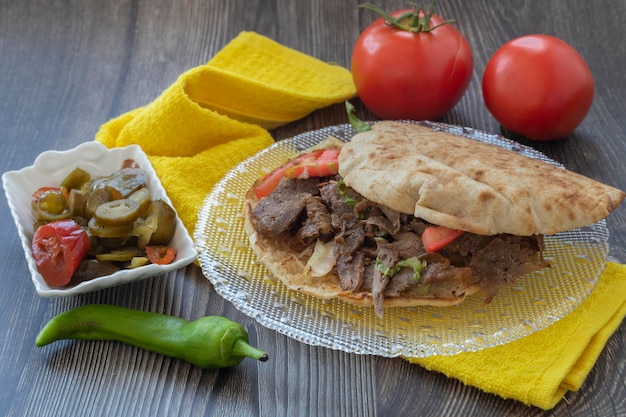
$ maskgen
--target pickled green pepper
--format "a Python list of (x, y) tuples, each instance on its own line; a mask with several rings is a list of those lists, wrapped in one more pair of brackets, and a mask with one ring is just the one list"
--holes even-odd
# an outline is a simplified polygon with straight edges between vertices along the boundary
[(248, 344), (248, 336), (246, 330), (239, 324), (221, 316), (206, 316), (192, 322), (184, 319), (162, 314), (142, 311), (104, 304), (88, 304), (62, 313), (51, 319), (38, 334), (35, 344), (40, 347), (62, 339), (95, 340), (115, 340), (168, 356), (181, 359), (199, 367), (213, 369), (233, 366), (239, 364), (246, 356), (265, 362), (268, 358), (266, 353)]

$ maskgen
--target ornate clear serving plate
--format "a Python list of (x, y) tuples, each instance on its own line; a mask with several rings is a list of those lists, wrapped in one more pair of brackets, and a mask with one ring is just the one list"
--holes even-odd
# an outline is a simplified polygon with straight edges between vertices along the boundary
[[(338, 299), (322, 300), (288, 289), (258, 261), (250, 246), (244, 227), (244, 195), (254, 181), (303, 150), (317, 144), (329, 135), (348, 141), (355, 133), (348, 124), (307, 132), (279, 142), (245, 161), (229, 172), (207, 197), (201, 210), (194, 236), (202, 270), (217, 292), (241, 311), (265, 326), (305, 343), (360, 354), (372, 354), (387, 357), (426, 357), (432, 355), (450, 355), (465, 351), (475, 351), (510, 342), (542, 329), (564, 317), (582, 302), (594, 288), (604, 268), (608, 250), (608, 232), (604, 220), (591, 226), (545, 237), (545, 257), (553, 267), (520, 278), (514, 287), (501, 290), (490, 304), (469, 296), (462, 304), (452, 307), (387, 308), (382, 319), (374, 314), (373, 308), (356, 306)], [(499, 136), (472, 129), (436, 123), (422, 123), (434, 128), (495, 145), (556, 165), (561, 165), (535, 150)]]

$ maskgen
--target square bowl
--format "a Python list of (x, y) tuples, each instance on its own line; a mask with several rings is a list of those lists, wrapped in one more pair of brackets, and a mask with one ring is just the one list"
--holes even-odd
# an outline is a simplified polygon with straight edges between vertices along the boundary
[(191, 237), (178, 216), (175, 234), (169, 245), (176, 249), (177, 255), (173, 262), (166, 265), (150, 264), (132, 269), (122, 269), (112, 274), (81, 282), (71, 287), (58, 288), (47, 285), (38, 270), (32, 254), (31, 244), (34, 232), (33, 227), (34, 217), (31, 211), (32, 194), (41, 187), (58, 186), (67, 175), (78, 166), (94, 177), (109, 175), (121, 168), (123, 161), (130, 159), (135, 160), (146, 174), (146, 184), (153, 200), (161, 199), (173, 206), (146, 155), (138, 145), (131, 145), (126, 147), (109, 149), (96, 141), (84, 143), (72, 149), (64, 151), (47, 151), (38, 156), (33, 165), (16, 171), (5, 172), (2, 177), (2, 183), (11, 213), (15, 222), (31, 275), (32, 281), (38, 294), (43, 297), (53, 298), (74, 295), (102, 289), (166, 273), (183, 267), (193, 262), (198, 255)]

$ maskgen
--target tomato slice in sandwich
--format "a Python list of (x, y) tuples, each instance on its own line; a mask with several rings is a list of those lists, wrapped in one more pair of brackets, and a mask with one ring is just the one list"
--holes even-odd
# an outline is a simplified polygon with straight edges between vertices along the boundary
[(299, 178), (322, 177), (336, 174), (338, 171), (338, 161), (339, 149), (334, 148), (316, 151), (296, 160), (295, 159), (293, 164), (286, 168), (285, 172), (285, 176), (289, 178)]
[(283, 177), (292, 178), (304, 178), (328, 176), (337, 174), (338, 170), (338, 157), (340, 150), (339, 148), (329, 148), (327, 149), (320, 149), (304, 154), (300, 155), (277, 168), (262, 178), (259, 184), (255, 189), (256, 196), (260, 199), (270, 194), (276, 187)]
[(464, 233), (463, 231), (441, 226), (429, 226), (424, 231), (422, 235), (422, 241), (427, 252), (435, 252), (440, 250), (459, 237)]

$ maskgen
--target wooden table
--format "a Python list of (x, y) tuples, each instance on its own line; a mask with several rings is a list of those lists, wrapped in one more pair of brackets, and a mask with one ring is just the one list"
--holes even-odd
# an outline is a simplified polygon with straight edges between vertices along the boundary
[[(0, 208), (2, 288), (0, 295), (0, 335), (0, 415), (13, 416), (236, 416), (307, 416), (484, 415), (626, 416), (626, 323), (613, 335), (580, 391), (570, 394), (549, 413), (492, 395), (398, 359), (356, 355), (303, 344), (259, 325), (216, 294), (197, 266), (139, 282), (84, 295), (59, 299), (43, 299), (35, 293), (14, 225), (3, 193)], [(242, 30), (255, 31), (308, 54), (349, 68), (352, 48), (360, 32), (374, 19), (371, 12), (357, 10), (357, 1), (294, 0), (189, 0), (182, 2), (128, 0), (99, 1), (0, 0), (0, 172), (29, 166), (42, 151), (68, 149), (93, 138), (100, 125), (111, 118), (152, 101), (184, 71), (204, 63)], [(586, 58), (597, 83), (594, 104), (587, 118), (567, 140), (533, 146), (571, 169), (626, 190), (626, 131), (625, 33), (626, 2), (601, 0), (593, 2), (450, 0), (438, 2), (437, 11), (447, 17), (455, 17), (474, 50), (475, 70), (467, 95), (442, 121), (496, 133), (500, 128), (482, 103), (481, 72), (497, 47), (518, 35), (541, 32), (555, 35), (567, 41)], [(86, 303), (107, 303), (190, 318), (205, 313), (223, 315), (244, 324), (256, 344), (269, 352), (271, 361), (263, 364), (248, 360), (233, 368), (218, 371), (202, 370), (185, 363), (115, 342), (70, 342), (45, 350), (33, 346), (36, 333), (51, 316)], [(277, 140), (308, 130), (346, 122), (343, 107), (336, 104), (272, 132)], [(626, 207), (622, 206), (608, 219), (612, 259), (626, 263)], [(401, 2), (377, 1), (389, 10), (400, 7)]]

